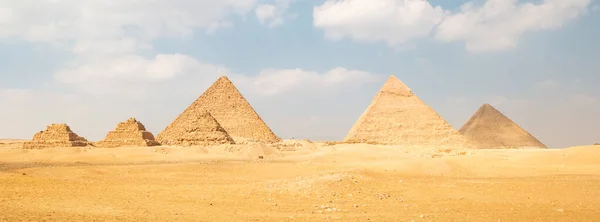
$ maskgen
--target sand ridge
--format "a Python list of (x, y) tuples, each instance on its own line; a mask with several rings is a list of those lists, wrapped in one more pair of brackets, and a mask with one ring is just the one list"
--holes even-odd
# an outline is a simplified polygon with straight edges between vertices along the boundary
[[(291, 141), (284, 141), (277, 144), (265, 144), (277, 150), (278, 155), (265, 155), (262, 160), (247, 155), (249, 144), (227, 144), (208, 146), (119, 147), (115, 148), (89, 147), (69, 147), (32, 150), (21, 149), (17, 146), (0, 149), (0, 180), (2, 182), (0, 210), (9, 214), (0, 214), (0, 220), (37, 220), (72, 221), (93, 220), (116, 221), (198, 221), (198, 217), (206, 221), (320, 221), (324, 220), (347, 221), (521, 221), (593, 221), (599, 219), (600, 210), (595, 206), (600, 199), (600, 153), (597, 146), (577, 147), (562, 149), (533, 149), (529, 150), (412, 148), (399, 146), (355, 144), (334, 144)], [(295, 144), (293, 151), (280, 151), (289, 144)]]

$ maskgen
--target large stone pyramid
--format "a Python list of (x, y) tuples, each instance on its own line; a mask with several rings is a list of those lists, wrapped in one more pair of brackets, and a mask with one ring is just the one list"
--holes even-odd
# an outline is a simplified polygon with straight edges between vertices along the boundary
[(466, 139), (431, 108), (419, 99), (407, 86), (394, 76), (391, 75), (375, 97), (364, 113), (359, 118), (345, 138), (343, 142), (356, 143), (366, 143), (392, 145), (399, 145), (413, 147), (427, 147), (436, 148), (440, 147), (449, 148), (471, 148), (472, 146)]
[(204, 111), (208, 111), (233, 139), (237, 143), (243, 143), (251, 141), (256, 142), (261, 142), (272, 143), (282, 140), (276, 136), (227, 77), (222, 76), (215, 82), (194, 102), (178, 117), (166, 128), (172, 128), (176, 126), (183, 126), (182, 122), (190, 122), (189, 118), (194, 118), (198, 115), (192, 115)]
[(32, 141), (23, 143), (23, 149), (39, 149), (57, 147), (80, 147), (89, 145), (89, 142), (84, 138), (79, 136), (71, 130), (69, 126), (65, 124), (52, 124), (47, 127), (45, 131), (41, 131), (35, 134)]
[(203, 145), (232, 144), (235, 142), (233, 140), (228, 134), (224, 128), (218, 123), (208, 111), (204, 110), (203, 111), (193, 112), (184, 112), (178, 119), (157, 135), (157, 140), (164, 145), (178, 145), (182, 146)]
[(117, 125), (116, 129), (108, 133), (103, 141), (97, 142), (96, 145), (102, 147), (106, 147), (133, 146), (155, 146), (160, 145), (155, 139), (152, 133), (147, 131), (146, 130), (145, 126), (134, 118), (131, 118), (126, 121), (121, 122)]
[(495, 108), (488, 104), (483, 104), (477, 111), (463, 126), (459, 131), (462, 134), (474, 144), (478, 148), (518, 148), (525, 147), (548, 148), (534, 137)]

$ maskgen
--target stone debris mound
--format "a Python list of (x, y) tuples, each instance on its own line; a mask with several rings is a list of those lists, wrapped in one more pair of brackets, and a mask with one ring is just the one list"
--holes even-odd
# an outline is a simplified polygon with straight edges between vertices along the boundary
[(230, 137), (228, 133), (212, 115), (206, 110), (196, 112), (185, 112), (174, 122), (157, 135), (157, 140), (163, 145), (173, 145), (186, 146), (205, 145), (234, 144), (234, 140)]
[(254, 159), (263, 159), (277, 155), (281, 154), (280, 153), (277, 149), (268, 145), (264, 143), (257, 143), (253, 144), (248, 144), (248, 145), (245, 150), (244, 154), (247, 158)]
[(457, 131), (438, 114), (431, 108), (419, 99), (407, 86), (394, 76), (391, 75), (372, 101), (364, 113), (363, 113), (344, 139), (345, 143), (362, 143), (388, 145), (398, 145), (414, 147), (440, 147), (463, 148), (471, 148), (472, 144)]
[(537, 148), (547, 148), (547, 146), (542, 143), (528, 132), (514, 122), (492, 106), (488, 104), (483, 104), (463, 126), (459, 131), (462, 134), (474, 144), (476, 148), (522, 148), (526, 147)]
[(131, 118), (127, 120), (118, 124), (115, 130), (109, 132), (106, 136), (104, 140), (96, 143), (96, 146), (110, 148), (114, 147), (127, 146), (156, 146), (160, 145), (155, 139), (153, 134), (150, 132), (148, 132), (143, 124), (134, 118)]
[(222, 76), (215, 82), (195, 101), (179, 116), (168, 127), (171, 131), (175, 127), (180, 127), (184, 126), (183, 122), (190, 122), (189, 118), (195, 118), (199, 112), (208, 111), (212, 116), (231, 137), (236, 143), (257, 142), (263, 142), (270, 143), (279, 142), (281, 139), (275, 135), (272, 131), (255, 111), (230, 80), (226, 76)]
[(26, 142), (22, 145), (24, 149), (38, 149), (60, 147), (84, 147), (90, 144), (85, 138), (79, 136), (71, 130), (67, 124), (52, 124), (47, 126), (46, 130), (38, 132), (33, 137), (32, 141)]

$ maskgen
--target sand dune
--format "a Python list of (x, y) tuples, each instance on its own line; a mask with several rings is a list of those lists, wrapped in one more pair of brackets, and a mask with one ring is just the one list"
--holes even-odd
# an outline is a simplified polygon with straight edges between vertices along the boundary
[[(295, 144), (294, 151), (280, 151), (260, 159), (247, 155), (247, 145), (223, 145), (203, 147), (126, 147), (112, 148), (76, 147), (29, 150), (19, 149), (17, 144), (0, 148), (0, 179), (2, 183), (0, 207), (0, 220), (16, 221), (27, 220), (78, 221), (94, 220), (123, 221), (316, 221), (328, 220), (349, 221), (593, 221), (599, 220), (600, 182), (600, 146), (592, 146), (557, 149), (506, 150), (498, 149), (440, 149), (354, 144), (297, 143), (288, 141), (288, 145)], [(284, 148), (284, 142), (270, 148)]]

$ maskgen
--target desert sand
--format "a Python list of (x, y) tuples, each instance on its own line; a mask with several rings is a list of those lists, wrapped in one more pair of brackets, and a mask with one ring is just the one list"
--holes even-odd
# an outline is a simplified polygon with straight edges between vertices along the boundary
[(338, 144), (301, 141), (285, 141), (270, 145), (261, 152), (262, 159), (251, 149), (252, 145), (221, 145), (202, 147), (181, 147), (173, 146), (104, 148), (98, 147), (67, 147), (28, 150), (20, 148), (22, 140), (0, 141), (0, 221), (284, 221), (580, 221), (599, 221), (600, 214), (600, 145), (561, 149), (438, 149), (358, 144)]

